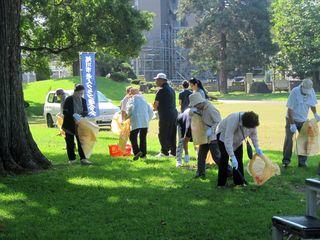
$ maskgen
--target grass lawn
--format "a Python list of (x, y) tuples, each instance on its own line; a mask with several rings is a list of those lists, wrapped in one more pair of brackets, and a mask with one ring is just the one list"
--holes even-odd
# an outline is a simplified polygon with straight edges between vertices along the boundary
[[(42, 122), (30, 123), (33, 135), (41, 150), (54, 163), (53, 170), (35, 174), (4, 178), (0, 179), (0, 239), (149, 239), (239, 239), (250, 240), (271, 239), (271, 216), (276, 215), (305, 214), (304, 184), (305, 178), (315, 177), (318, 157), (310, 158), (308, 169), (298, 169), (295, 156), (291, 167), (282, 171), (282, 175), (274, 178), (261, 187), (255, 187), (248, 174), (245, 175), (251, 184), (247, 188), (237, 189), (217, 189), (217, 168), (208, 169), (206, 180), (194, 180), (195, 171), (186, 168), (176, 169), (174, 159), (157, 159), (153, 157), (158, 152), (160, 147), (157, 138), (157, 121), (152, 121), (148, 138), (149, 156), (147, 160), (134, 162), (127, 158), (109, 158), (108, 153), (108, 145), (117, 142), (117, 137), (108, 131), (101, 131), (92, 160), (95, 165), (88, 167), (76, 166), (68, 166), (63, 139), (57, 135), (57, 129), (48, 129)], [(260, 144), (266, 155), (279, 164), (281, 163), (281, 151), (284, 135), (285, 103), (273, 102), (263, 103), (220, 103), (218, 107), (223, 116), (235, 111), (253, 110), (260, 114), (261, 124), (259, 128)], [(196, 164), (194, 151), (192, 164)]]

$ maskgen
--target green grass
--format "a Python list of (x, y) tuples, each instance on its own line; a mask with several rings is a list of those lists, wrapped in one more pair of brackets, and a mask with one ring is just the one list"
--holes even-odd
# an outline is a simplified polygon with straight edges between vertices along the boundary
[[(24, 85), (24, 97), (26, 101), (31, 105), (27, 110), (27, 114), (30, 116), (39, 116), (43, 114), (43, 107), (46, 95), (49, 91), (59, 89), (57, 88), (69, 89), (73, 89), (75, 84), (80, 82), (80, 77), (73, 77), (73, 78), (50, 80), (35, 82)], [(110, 80), (103, 77), (97, 77), (96, 81), (97, 83), (97, 89), (106, 95), (108, 98), (113, 100), (114, 104), (119, 105), (121, 100), (125, 93), (125, 89), (128, 83), (121, 83)]]
[[(54, 166), (52, 170), (37, 174), (0, 178), (0, 239), (154, 239), (240, 239), (250, 240), (271, 239), (271, 216), (276, 215), (305, 214), (304, 178), (315, 177), (318, 161), (315, 156), (309, 160), (310, 167), (306, 169), (297, 169), (297, 157), (293, 157), (292, 167), (282, 171), (282, 175), (273, 178), (261, 187), (254, 186), (251, 177), (245, 174), (251, 184), (245, 189), (217, 189), (217, 168), (207, 170), (207, 180), (194, 180), (195, 171), (184, 168), (176, 170), (174, 159), (157, 159), (152, 156), (158, 152), (160, 147), (157, 138), (157, 121), (152, 121), (148, 138), (149, 156), (147, 160), (134, 162), (127, 158), (109, 158), (108, 153), (108, 145), (116, 142), (118, 137), (107, 131), (101, 131), (91, 160), (95, 163), (92, 167), (68, 166), (63, 139), (57, 135), (58, 129), (49, 129), (41, 122), (30, 124), (33, 135), (43, 153), (53, 162)], [(284, 133), (285, 104), (272, 102), (268, 103), (226, 103), (217, 105), (223, 116), (235, 111), (252, 110), (260, 114), (261, 124), (259, 128), (260, 144), (265, 153), (276, 163), (281, 164), (281, 151)], [(196, 164), (194, 151), (192, 164)]]

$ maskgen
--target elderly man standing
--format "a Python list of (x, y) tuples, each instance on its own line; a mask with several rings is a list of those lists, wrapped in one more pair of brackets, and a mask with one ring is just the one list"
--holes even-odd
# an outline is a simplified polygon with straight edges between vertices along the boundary
[(161, 152), (156, 156), (159, 157), (172, 156), (176, 156), (176, 140), (177, 126), (176, 122), (178, 114), (176, 108), (176, 104), (175, 91), (169, 86), (167, 78), (164, 73), (160, 73), (155, 77), (156, 85), (160, 88), (156, 94), (155, 101), (153, 105), (155, 111), (158, 111), (159, 121), (159, 135), (158, 135), (161, 146)]
[[(286, 128), (286, 134), (283, 149), (283, 158), (282, 162), (284, 167), (286, 167), (290, 164), (291, 160), (293, 144), (293, 135), (298, 131), (300, 131), (304, 123), (308, 118), (309, 109), (311, 108), (312, 111), (316, 120), (320, 122), (320, 117), (317, 113), (316, 107), (317, 103), (317, 99), (313, 87), (313, 82), (309, 79), (304, 79), (302, 84), (296, 87), (292, 90), (288, 99), (287, 105)], [(298, 155), (298, 167), (306, 167), (307, 157)]]

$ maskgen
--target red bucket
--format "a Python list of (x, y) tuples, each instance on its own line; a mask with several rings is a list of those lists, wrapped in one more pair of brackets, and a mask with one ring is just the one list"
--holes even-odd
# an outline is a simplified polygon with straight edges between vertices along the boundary
[(129, 144), (126, 145), (126, 149), (125, 153), (122, 152), (119, 146), (119, 145), (115, 144), (117, 145), (109, 145), (109, 153), (111, 157), (115, 157), (130, 156), (131, 154), (131, 145)]

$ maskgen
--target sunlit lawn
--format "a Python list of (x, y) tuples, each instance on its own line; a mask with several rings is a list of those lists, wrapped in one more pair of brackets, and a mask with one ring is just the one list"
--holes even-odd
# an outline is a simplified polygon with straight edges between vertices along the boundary
[[(274, 178), (261, 187), (255, 187), (248, 174), (245, 175), (251, 184), (244, 189), (216, 189), (217, 168), (208, 169), (206, 180), (193, 180), (194, 171), (186, 168), (175, 169), (175, 159), (157, 159), (153, 157), (159, 150), (159, 144), (157, 140), (157, 123), (152, 121), (148, 142), (149, 155), (147, 160), (134, 162), (127, 158), (109, 158), (108, 153), (108, 145), (116, 142), (116, 136), (108, 131), (100, 132), (94, 155), (90, 158), (94, 163), (92, 167), (68, 166), (63, 139), (57, 135), (57, 129), (47, 129), (44, 124), (31, 124), (32, 134), (45, 155), (52, 160), (54, 166), (52, 170), (36, 174), (4, 178), (0, 179), (0, 239), (247, 239), (270, 239), (271, 217), (274, 215), (303, 214), (305, 210), (304, 190), (304, 178), (316, 176), (317, 157), (311, 157), (309, 169), (298, 169), (296, 159), (288, 170), (282, 171), (282, 175)], [(218, 108), (224, 116), (234, 111), (253, 110), (260, 114), (261, 124), (259, 131), (261, 147), (270, 158), (280, 164), (281, 160), (281, 151), (284, 134), (285, 103), (271, 103), (218, 104)], [(195, 158), (191, 164), (196, 164)]]

